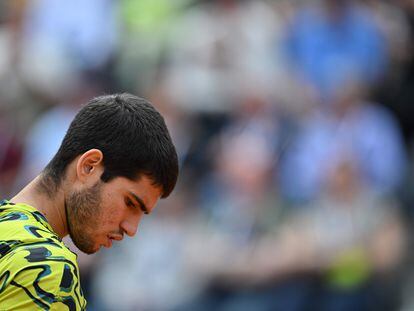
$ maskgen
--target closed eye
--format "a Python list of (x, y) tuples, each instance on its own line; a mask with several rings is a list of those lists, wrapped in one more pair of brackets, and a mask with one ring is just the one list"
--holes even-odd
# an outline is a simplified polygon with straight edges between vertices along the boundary
[[(149, 211), (147, 207), (141, 198), (132, 192), (129, 192), (129, 193), (139, 205), (139, 207), (144, 214), (149, 214)], [(135, 208), (137, 208), (133, 201), (128, 197), (128, 200), (130, 200)]]
[(136, 207), (132, 201), (128, 198), (125, 200), (127, 206), (135, 209)]

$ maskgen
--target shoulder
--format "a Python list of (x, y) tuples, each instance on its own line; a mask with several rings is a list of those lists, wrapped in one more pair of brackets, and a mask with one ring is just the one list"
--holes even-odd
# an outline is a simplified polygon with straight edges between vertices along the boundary
[(83, 296), (79, 279), (79, 272), (76, 260), (76, 255), (74, 254), (62, 244), (57, 243), (49, 244), (43, 241), (21, 246), (15, 248), (0, 260), (0, 305), (9, 305), (14, 307), (18, 306), (24, 309), (38, 307), (48, 309), (58, 305), (65, 306), (70, 310), (81, 310), (85, 308), (86, 302)]
[(0, 284), (2, 284), (0, 290), (0, 305), (8, 305), (19, 308), (26, 309), (38, 307), (45, 309), (53, 308), (58, 305), (62, 307), (65, 306), (70, 310), (81, 310), (85, 308), (86, 302), (83, 296), (79, 280), (79, 273), (77, 264), (69, 250), (59, 249), (55, 249), (46, 245), (30, 245), (28, 246), (20, 247), (9, 254), (0, 261)]

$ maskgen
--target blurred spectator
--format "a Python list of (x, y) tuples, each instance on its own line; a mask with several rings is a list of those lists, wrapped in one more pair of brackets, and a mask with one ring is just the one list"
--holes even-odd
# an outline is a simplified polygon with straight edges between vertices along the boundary
[(168, 91), (162, 78), (155, 81), (153, 85), (149, 89), (147, 93), (148, 98), (163, 116), (168, 127), (173, 141), (176, 148), (179, 159), (180, 166), (182, 166), (186, 159), (190, 148), (190, 141), (192, 138), (192, 133), (190, 129), (191, 123), (191, 115), (176, 103), (173, 100), (168, 92)]
[[(405, 49), (401, 48), (399, 62), (394, 62), (393, 74), (388, 76), (388, 78), (383, 85), (380, 86), (375, 95), (395, 112), (402, 127), (404, 135), (408, 144), (412, 145), (414, 136), (414, 123), (411, 121), (414, 114), (413, 106), (414, 96), (414, 45), (412, 44), (414, 37), (414, 8), (412, 0), (400, 0), (392, 3), (394, 7), (392, 12), (396, 11), (402, 14), (402, 18), (405, 28), (396, 29), (393, 33), (394, 40), (398, 40), (405, 39), (406, 43)], [(397, 46), (401, 47), (401, 43)]]
[(303, 76), (308, 83), (315, 87), (322, 100), (329, 100), (332, 90), (344, 76), (359, 76), (364, 84), (377, 82), (382, 76), (386, 70), (388, 53), (384, 37), (374, 19), (374, 15), (368, 10), (351, 0), (322, 0), (319, 5), (314, 2), (299, 11), (291, 23), (286, 41), (288, 55), (296, 68), (298, 76)]
[(32, 179), (47, 165), (57, 151), (69, 126), (71, 121), (81, 105), (91, 98), (101, 93), (100, 86), (85, 77), (78, 76), (76, 92), (70, 94), (61, 102), (52, 107), (39, 116), (30, 129), (26, 138), (24, 149), (24, 155), (16, 188), (20, 188), (20, 185), (28, 183)]
[[(47, 0), (36, 0), (27, 2), (23, 27), (22, 58), (20, 65), (22, 77), (29, 86), (37, 91), (52, 97), (61, 99), (65, 95), (76, 92), (76, 82), (79, 72), (97, 72), (103, 75), (117, 47), (119, 24), (117, 13), (117, 2), (109, 0), (73, 1), (63, 3)], [(47, 66), (44, 65), (47, 59)]]
[(19, 50), (18, 40), (19, 26), (21, 22), (20, 12), (23, 5), (23, 1), (16, 1), (12, 3), (0, 3), (0, 91), (2, 95), (0, 102), (0, 197), (5, 198), (9, 197), (12, 193), (13, 185), (19, 169), (23, 155), (21, 135), (23, 132), (19, 125), (21, 125), (21, 115), (16, 113), (18, 110), (13, 100), (17, 93), (21, 91), (20, 86), (16, 78), (16, 63)]
[(75, 107), (71, 108), (66, 105), (57, 105), (41, 115), (30, 130), (26, 140), (24, 156), (18, 183), (23, 184), (28, 182), (38, 174), (49, 162), (58, 149), (69, 125), (76, 113)]
[[(274, 110), (265, 99), (258, 94), (251, 94), (240, 100), (239, 110), (234, 114), (227, 125), (208, 148), (215, 151), (211, 153), (213, 168), (202, 183), (199, 192), (201, 196), (201, 205), (211, 217), (215, 226), (222, 226), (221, 230), (231, 230), (232, 226), (244, 225), (243, 215), (253, 218), (247, 221), (252, 221), (255, 216), (254, 206), (256, 201), (260, 201), (268, 191), (275, 191), (271, 183), (271, 178), (274, 168), (278, 144), (278, 120)], [(239, 230), (243, 234), (248, 234), (250, 225)]]
[(178, 23), (185, 8), (189, 5), (192, 0), (176, 0), (172, 1), (166, 0), (123, 0), (118, 2), (120, 17), (122, 21), (122, 31), (120, 34), (120, 47), (115, 64), (117, 83), (124, 89), (138, 89), (139, 93), (145, 92), (153, 87), (160, 74), (159, 67), (162, 67), (169, 53), (168, 46), (169, 38), (174, 27)]
[(254, 94), (259, 94), (267, 99), (276, 97), (275, 103), (286, 102), (285, 108), (293, 102), (292, 89), (287, 68), (278, 47), (283, 28), (283, 6), (265, 1), (218, 1), (199, 1), (183, 13), (180, 19), (172, 28), (168, 43), (168, 54), (166, 58), (165, 85), (170, 98), (179, 106), (190, 114), (191, 142), (185, 164), (188, 173), (194, 177), (192, 185), (198, 185), (205, 175), (210, 173), (214, 151), (207, 148), (239, 109), (245, 97)]
[(241, 90), (248, 89), (253, 86), (264, 94), (271, 94), (284, 91), (282, 85), (284, 68), (281, 56), (274, 47), (277, 43), (282, 30), (281, 17), (264, 1), (213, 0), (199, 3), (188, 10), (179, 22), (174, 28), (169, 46), (171, 50), (168, 60), (169, 64), (167, 79), (170, 93), (177, 102), (188, 110), (206, 112), (229, 111), (229, 109), (237, 109), (238, 95)]
[[(388, 1), (376, 0), (362, 0), (361, 3), (366, 6), (366, 9), (370, 11), (374, 19), (373, 20), (379, 28), (385, 39), (388, 53), (390, 60), (387, 73), (390, 77), (397, 78), (395, 74), (401, 69), (400, 67), (409, 57), (409, 45), (411, 32), (409, 22), (404, 11), (400, 6)], [(392, 72), (390, 76), (390, 71)]]
[(21, 163), (23, 153), (22, 146), (22, 142), (18, 139), (17, 130), (12, 121), (11, 115), (10, 115), (0, 108), (0, 196), (3, 198), (8, 198), (12, 193), (12, 189), (13, 183), (16, 177)]
[(5, 111), (7, 115), (12, 116), (14, 126), (17, 131), (17, 135), (24, 135), (33, 118), (41, 109), (35, 99), (26, 88), (19, 74), (19, 67), (21, 59), (22, 49), (21, 45), (22, 29), (22, 25), (24, 22), (24, 13), (27, 1), (21, 0), (6, 2), (2, 3), (0, 9), (0, 86), (1, 97), (0, 109)]
[(281, 187), (286, 198), (295, 202), (310, 200), (319, 196), (331, 165), (345, 153), (356, 159), (363, 183), (373, 191), (384, 196), (395, 193), (401, 183), (404, 176), (406, 164), (406, 155), (399, 127), (394, 118), (387, 110), (378, 105), (364, 101), (362, 97), (362, 83), (357, 80), (346, 80), (337, 86), (328, 111), (317, 109), (304, 118), (301, 124), (297, 136), (286, 153), (281, 165)]
[(218, 272), (227, 269), (230, 263), (237, 260), (238, 254), (254, 244), (259, 233), (269, 226), (274, 226), (273, 221), (279, 210), (275, 196), (276, 188), (272, 181), (272, 172), (274, 168), (278, 142), (278, 121), (273, 111), (267, 102), (256, 93), (241, 100), (240, 109), (211, 146), (214, 150), (213, 161), (214, 165), (212, 170), (201, 184), (200, 191), (202, 212), (206, 217), (207, 222), (199, 234), (194, 237), (192, 242), (195, 246), (190, 251), (188, 265), (191, 269), (200, 273), (206, 285), (202, 293), (192, 301), (181, 306), (176, 310), (221, 310), (221, 306), (227, 298), (227, 292), (238, 289), (238, 285), (227, 288), (228, 284), (220, 279)]

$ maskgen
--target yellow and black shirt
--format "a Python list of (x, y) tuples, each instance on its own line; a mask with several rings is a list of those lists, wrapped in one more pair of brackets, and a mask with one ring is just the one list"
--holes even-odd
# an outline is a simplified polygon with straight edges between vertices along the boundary
[(83, 296), (79, 280), (79, 271), (75, 254), (68, 249), (53, 230), (43, 215), (33, 207), (21, 203), (15, 204), (8, 201), (0, 201), (0, 310), (86, 310), (86, 301)]

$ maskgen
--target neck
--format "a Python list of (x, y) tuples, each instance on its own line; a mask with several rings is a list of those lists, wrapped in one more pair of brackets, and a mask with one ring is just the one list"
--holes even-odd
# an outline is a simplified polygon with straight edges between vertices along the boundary
[(10, 200), (14, 203), (23, 203), (31, 206), (35, 208), (44, 215), (55, 232), (62, 238), (68, 234), (67, 221), (65, 207), (65, 194), (61, 187), (51, 195), (42, 190), (41, 183), (42, 183), (41, 176), (38, 176), (24, 188), (15, 196)]

